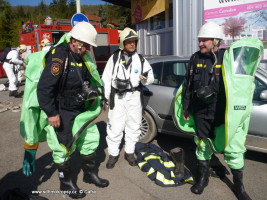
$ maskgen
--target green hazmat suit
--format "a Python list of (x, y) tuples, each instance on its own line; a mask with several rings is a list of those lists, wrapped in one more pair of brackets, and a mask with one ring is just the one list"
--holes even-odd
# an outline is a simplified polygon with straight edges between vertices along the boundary
[[(36, 146), (40, 142), (46, 141), (53, 152), (53, 159), (55, 163), (62, 163), (69, 160), (69, 155), (77, 148), (81, 154), (86, 155), (94, 153), (99, 144), (100, 135), (97, 127), (92, 121), (74, 143), (70, 151), (62, 144), (59, 144), (56, 133), (53, 127), (49, 125), (47, 116), (44, 111), (40, 109), (37, 97), (37, 88), (38, 82), (44, 67), (45, 67), (45, 56), (48, 51), (41, 51), (29, 55), (26, 60), (26, 69), (25, 74), (26, 80), (20, 123), (20, 134), (25, 140), (26, 146)], [(85, 123), (94, 119), (100, 114), (101, 110), (100, 103), (102, 97), (98, 97), (94, 105), (89, 107), (87, 102), (85, 103), (86, 111), (78, 115), (75, 119), (72, 129), (73, 137)], [(102, 83), (95, 64), (89, 53), (87, 53), (83, 58), (84, 62), (92, 76), (90, 80), (92, 86), (97, 86), (101, 87)], [(68, 43), (70, 40), (70, 35), (67, 33), (61, 37), (60, 41), (54, 46), (56, 46), (62, 43)]]
[[(198, 160), (210, 160), (213, 152), (224, 153), (224, 158), (229, 167), (233, 169), (241, 169), (244, 165), (244, 152), (246, 151), (245, 144), (246, 136), (248, 131), (250, 119), (250, 114), (253, 108), (252, 100), (255, 87), (254, 81), (255, 73), (262, 56), (263, 50), (263, 44), (259, 39), (247, 37), (232, 43), (229, 48), (225, 51), (222, 68), (222, 73), (226, 96), (225, 120), (225, 124), (215, 128), (215, 139), (200, 140), (195, 135), (194, 139), (197, 145), (196, 153)], [(195, 133), (196, 129), (193, 116), (190, 113), (190, 120), (187, 121), (183, 119), (182, 92), (183, 85), (181, 85), (176, 94), (174, 106), (174, 121), (178, 129), (187, 133)]]

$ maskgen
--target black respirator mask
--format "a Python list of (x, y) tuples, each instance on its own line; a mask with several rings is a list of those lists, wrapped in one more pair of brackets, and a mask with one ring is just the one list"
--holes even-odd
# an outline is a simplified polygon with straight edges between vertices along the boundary
[(86, 81), (83, 83), (82, 90), (81, 92), (77, 94), (77, 99), (76, 97), (77, 102), (83, 102), (87, 100), (90, 100), (98, 98), (99, 95), (100, 97), (100, 93), (97, 89), (93, 88), (90, 87), (89, 81)]
[[(196, 94), (197, 98), (201, 100), (203, 103), (208, 104), (213, 103), (215, 100), (217, 96), (217, 92), (215, 91), (213, 87), (215, 83), (214, 67), (215, 67), (217, 63), (217, 59), (216, 55), (212, 49), (211, 52), (214, 57), (214, 62), (210, 72), (211, 75), (212, 73), (211, 81), (210, 79), (210, 84), (207, 86), (201, 86), (201, 87), (197, 89)], [(219, 41), (214, 39), (214, 45), (218, 43)]]
[(126, 80), (117, 78), (115, 80), (116, 86), (118, 90), (123, 90), (127, 89), (130, 83), (130, 81), (131, 80), (127, 79)]
[(217, 94), (211, 86), (210, 85), (208, 86), (203, 86), (198, 89), (197, 88), (196, 95), (198, 99), (200, 99), (203, 103), (208, 104), (213, 103), (217, 95)]

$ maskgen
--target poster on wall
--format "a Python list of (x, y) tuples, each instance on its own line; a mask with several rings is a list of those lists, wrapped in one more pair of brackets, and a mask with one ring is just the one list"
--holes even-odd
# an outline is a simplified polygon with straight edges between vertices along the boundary
[(204, 23), (212, 21), (223, 27), (224, 36), (223, 45), (227, 47), (234, 41), (238, 40), (244, 37), (251, 37), (260, 39), (264, 43), (264, 48), (263, 59), (267, 60), (267, 0), (204, 0)]
[(131, 9), (132, 19), (132, 23), (135, 24), (139, 22), (149, 18), (155, 15), (164, 11), (169, 8), (169, 0), (131, 0)]

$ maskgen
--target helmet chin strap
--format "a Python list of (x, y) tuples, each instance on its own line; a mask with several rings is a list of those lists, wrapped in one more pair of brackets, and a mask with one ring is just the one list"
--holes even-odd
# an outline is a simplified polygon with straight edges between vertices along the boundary
[(210, 73), (213, 73), (214, 67), (216, 66), (217, 62), (217, 57), (215, 53), (214, 54), (214, 49), (216, 46), (217, 44), (218, 46), (219, 40), (215, 38), (214, 38), (213, 42), (213, 46), (211, 50), (211, 52), (213, 55), (215, 60), (212, 67), (210, 71)]
[(125, 49), (123, 50), (126, 52), (129, 57), (130, 57), (136, 52), (136, 48), (133, 52), (131, 52)]

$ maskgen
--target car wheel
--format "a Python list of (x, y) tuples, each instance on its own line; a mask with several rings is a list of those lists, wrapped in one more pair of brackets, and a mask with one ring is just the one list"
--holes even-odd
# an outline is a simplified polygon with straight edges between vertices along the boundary
[(149, 113), (145, 111), (145, 112), (142, 117), (141, 129), (141, 133), (139, 137), (139, 142), (146, 143), (147, 143), (153, 140), (157, 134), (157, 130), (156, 125), (152, 117)]

